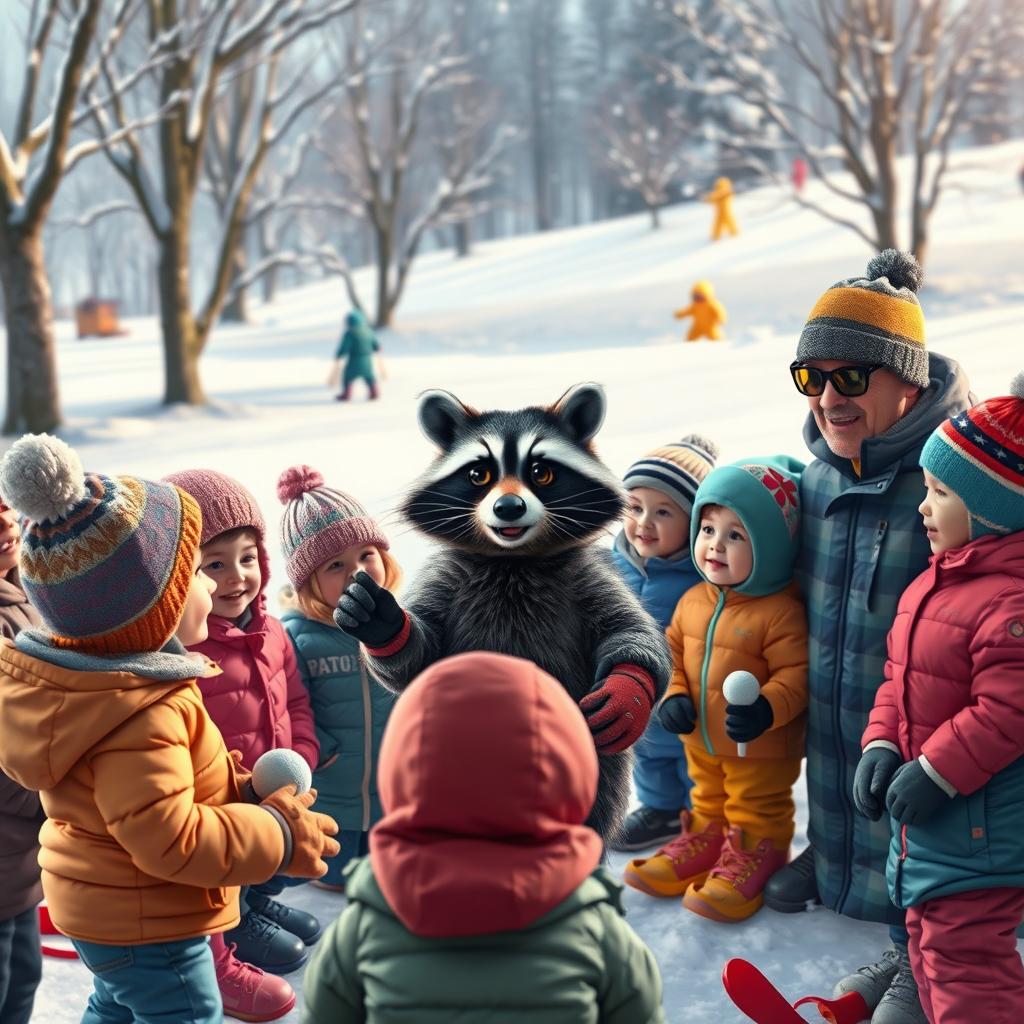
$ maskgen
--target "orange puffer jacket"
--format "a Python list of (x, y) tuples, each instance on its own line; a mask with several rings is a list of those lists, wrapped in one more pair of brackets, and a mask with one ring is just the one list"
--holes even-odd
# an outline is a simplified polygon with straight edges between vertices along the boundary
[(278, 870), (285, 852), (282, 831), (274, 817), (261, 807), (241, 802), (233, 763), (217, 728), (206, 713), (195, 679), (154, 679), (123, 671), (77, 671), (31, 657), (3, 639), (0, 643), (0, 761), (5, 772), (28, 789), (39, 790), (47, 817), (40, 834), (43, 890), (54, 922), (63, 933), (91, 942), (124, 945), (165, 942), (227, 930), (239, 921), (238, 885), (265, 881)]
[(688, 692), (698, 713), (697, 729), (682, 738), (686, 744), (699, 744), (707, 754), (737, 757), (737, 745), (725, 732), (726, 702), (722, 689), (725, 678), (733, 671), (748, 670), (760, 681), (761, 693), (773, 708), (774, 725), (758, 739), (747, 744), (747, 758), (798, 758), (804, 755), (808, 657), (806, 616), (796, 583), (768, 596), (751, 596), (701, 581), (685, 593), (678, 604), (667, 632), (674, 670), (665, 697)]

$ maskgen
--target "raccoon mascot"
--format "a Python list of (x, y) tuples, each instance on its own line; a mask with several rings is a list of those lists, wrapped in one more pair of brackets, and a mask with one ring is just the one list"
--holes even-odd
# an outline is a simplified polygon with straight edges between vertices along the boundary
[(604, 420), (605, 400), (601, 387), (585, 383), (567, 391), (553, 407), (478, 413), (444, 391), (427, 391), (419, 405), (420, 428), (441, 450), (430, 468), (415, 482), (401, 507), (403, 518), (447, 547), (421, 569), (404, 609), (365, 573), (358, 574), (339, 600), (334, 619), (343, 630), (365, 644), (373, 673), (389, 688), (400, 692), (427, 666), (443, 657), (473, 650), (487, 650), (530, 659), (561, 681), (587, 718), (600, 759), (598, 797), (588, 822), (607, 843), (619, 828), (630, 797), (630, 756), (627, 749), (642, 735), (653, 706), (663, 693), (672, 669), (664, 635), (590, 540), (621, 515), (625, 498), (619, 482), (594, 453), (590, 442)]

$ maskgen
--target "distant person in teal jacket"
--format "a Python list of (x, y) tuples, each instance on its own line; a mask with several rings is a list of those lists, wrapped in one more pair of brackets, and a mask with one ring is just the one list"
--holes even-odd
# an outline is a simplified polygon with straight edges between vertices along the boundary
[(357, 379), (363, 379), (368, 386), (370, 399), (378, 399), (379, 389), (374, 363), (374, 353), (380, 352), (380, 344), (375, 334), (367, 323), (364, 315), (357, 309), (346, 315), (346, 328), (339, 342), (335, 355), (336, 360), (344, 359), (345, 363), (341, 379), (342, 389), (335, 398), (339, 401), (350, 400), (352, 384)]

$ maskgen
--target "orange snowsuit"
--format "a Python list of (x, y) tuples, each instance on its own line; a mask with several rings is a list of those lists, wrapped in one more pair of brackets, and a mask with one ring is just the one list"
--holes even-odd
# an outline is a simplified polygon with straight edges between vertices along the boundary
[(673, 314), (675, 319), (693, 318), (693, 323), (687, 335), (686, 341), (694, 341), (704, 337), (713, 340), (721, 340), (722, 336), (721, 326), (726, 320), (726, 312), (724, 307), (715, 297), (713, 285), (709, 281), (701, 280), (694, 285), (691, 296), (693, 301), (690, 306), (678, 310)]
[(734, 217), (732, 201), (733, 193), (731, 180), (726, 177), (721, 177), (715, 181), (714, 189), (702, 200), (715, 205), (715, 217), (710, 240), (717, 241), (726, 230), (733, 236), (738, 234), (738, 227)]

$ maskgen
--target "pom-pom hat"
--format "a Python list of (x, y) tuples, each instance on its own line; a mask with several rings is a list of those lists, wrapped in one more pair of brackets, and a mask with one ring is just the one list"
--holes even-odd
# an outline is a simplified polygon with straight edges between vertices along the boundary
[(278, 479), (277, 494), (285, 509), (280, 524), (280, 540), (286, 559), (286, 573), (296, 590), (302, 588), (321, 564), (350, 546), (361, 544), (372, 544), (385, 550), (389, 550), (389, 543), (378, 525), (355, 499), (344, 492), (326, 486), (320, 473), (308, 465), (298, 465), (285, 470)]
[(959, 497), (967, 507), (971, 540), (986, 534), (1000, 535), (1024, 530), (1024, 371), (1014, 378), (1008, 395), (987, 400), (945, 421), (937, 427), (925, 443), (920, 459), (920, 465)]
[(929, 382), (924, 316), (916, 295), (922, 280), (922, 270), (912, 253), (887, 248), (868, 263), (866, 276), (841, 280), (828, 289), (817, 301), (800, 335), (796, 357), (798, 361), (823, 360), (848, 360), (862, 364), (885, 366), (901, 379), (920, 388), (928, 388)]
[(83, 471), (78, 455), (61, 439), (44, 434), (24, 436), (11, 447), (0, 463), (0, 494), (24, 518), (20, 567), (21, 584), (58, 646), (101, 656), (159, 651), (175, 634), (188, 594), (201, 528), (201, 515), (194, 498), (174, 486), (128, 476), (111, 477)]
[(688, 514), (692, 513), (694, 497), (699, 486), (714, 467), (719, 451), (714, 443), (696, 434), (686, 436), (679, 441), (660, 446), (649, 452), (628, 469), (623, 479), (624, 487), (628, 490), (635, 488), (649, 488), (664, 494), (678, 505)]

